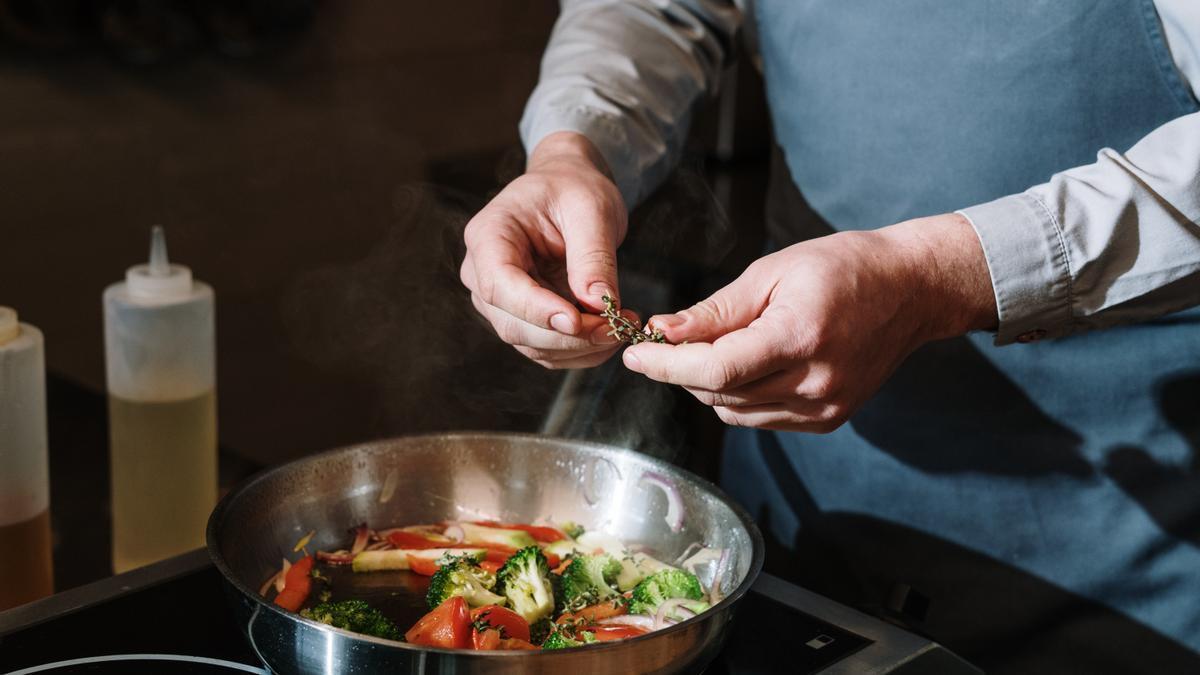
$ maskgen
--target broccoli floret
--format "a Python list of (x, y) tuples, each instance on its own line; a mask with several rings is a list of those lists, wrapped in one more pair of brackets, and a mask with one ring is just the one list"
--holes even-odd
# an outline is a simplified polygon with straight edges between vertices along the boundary
[(551, 614), (554, 609), (554, 594), (551, 584), (551, 575), (547, 559), (538, 546), (532, 545), (521, 549), (510, 557), (498, 571), (496, 590), (504, 595), (513, 610), (531, 624)]
[(400, 640), (402, 634), (398, 627), (378, 610), (361, 600), (345, 600), (336, 602), (324, 602), (300, 612), (302, 616), (339, 628), (367, 635), (394, 640)]
[(530, 624), (530, 643), (541, 645), (555, 628), (555, 624), (551, 620), (549, 616), (540, 619)]
[(585, 528), (581, 525), (572, 521), (568, 521), (561, 524), (561, 529), (566, 535), (572, 539), (577, 539), (585, 532)]
[(574, 633), (565, 627), (561, 627), (549, 635), (542, 644), (542, 649), (558, 649), (579, 647), (596, 641), (593, 633), (586, 631), (579, 631)]
[(575, 611), (581, 608), (615, 596), (619, 595), (612, 585), (622, 568), (621, 563), (610, 555), (601, 554), (597, 555), (575, 555), (562, 575), (562, 588), (561, 593), (564, 606), (569, 611)]
[(699, 600), (703, 598), (703, 591), (696, 576), (684, 570), (672, 568), (657, 571), (639, 582), (632, 592), (629, 610), (630, 614), (653, 614), (664, 601), (675, 598), (684, 598), (692, 600)]
[(439, 568), (432, 578), (426, 597), (429, 608), (434, 609), (447, 599), (456, 596), (462, 596), (469, 606), (476, 607), (493, 604), (500, 605), (505, 604), (505, 598), (491, 591), (496, 584), (496, 577), (480, 567), (471, 556), (449, 557)]

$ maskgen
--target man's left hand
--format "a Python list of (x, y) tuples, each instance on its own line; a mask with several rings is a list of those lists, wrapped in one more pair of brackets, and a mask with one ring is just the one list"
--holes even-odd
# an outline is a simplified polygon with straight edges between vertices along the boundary
[(881, 385), (913, 350), (930, 341), (995, 327), (998, 318), (991, 282), (982, 248), (969, 222), (958, 214), (917, 219), (873, 231), (840, 233), (794, 245), (756, 261), (735, 281), (693, 307), (677, 314), (652, 317), (648, 323), (663, 332), (672, 345), (644, 343), (625, 350), (625, 366), (658, 381), (682, 385), (729, 424), (773, 429), (828, 433), (843, 424)]

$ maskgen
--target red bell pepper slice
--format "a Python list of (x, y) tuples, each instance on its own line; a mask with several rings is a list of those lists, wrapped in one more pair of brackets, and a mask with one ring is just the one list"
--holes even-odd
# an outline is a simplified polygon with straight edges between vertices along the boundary
[(314, 560), (312, 556), (305, 556), (292, 565), (285, 576), (284, 588), (274, 599), (275, 604), (289, 611), (295, 612), (301, 607), (309, 595), (312, 583), (310, 574), (312, 569)]

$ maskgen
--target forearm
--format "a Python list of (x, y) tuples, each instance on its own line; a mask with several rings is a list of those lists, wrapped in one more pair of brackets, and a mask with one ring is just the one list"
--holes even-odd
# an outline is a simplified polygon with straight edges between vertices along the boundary
[(926, 340), (944, 339), (976, 330), (994, 330), (997, 324), (997, 309), (987, 265), (979, 239), (967, 219), (956, 213), (907, 221), (868, 233), (880, 241), (880, 251), (901, 260), (897, 301), (907, 302), (920, 319)]
[(520, 127), (527, 150), (532, 151), (550, 134), (569, 130), (588, 137), (601, 155), (630, 208), (661, 182), (677, 157), (686, 133), (692, 107), (704, 93), (713, 91), (740, 15), (728, 0), (678, 0), (663, 3), (646, 0), (563, 1), (562, 11), (544, 55), (539, 83), (528, 102)]

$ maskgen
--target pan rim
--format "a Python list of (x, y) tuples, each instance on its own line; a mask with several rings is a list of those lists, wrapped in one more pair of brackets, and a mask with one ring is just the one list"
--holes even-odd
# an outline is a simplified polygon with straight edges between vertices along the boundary
[[(670, 462), (628, 448), (599, 442), (520, 432), (456, 431), (452, 432), (431, 432), (386, 437), (332, 448), (265, 469), (241, 482), (223, 496), (210, 515), (206, 528), (206, 547), (210, 558), (226, 582), (256, 604), (255, 613), (266, 610), (323, 632), (330, 632), (383, 647), (396, 648), (415, 653), (433, 653), (485, 659), (540, 656), (547, 657), (557, 653), (601, 652), (683, 631), (712, 617), (718, 608), (731, 607), (745, 595), (761, 572), (765, 555), (765, 545), (760, 530), (746, 510), (712, 482)], [(350, 453), (384, 444), (434, 438), (446, 441), (483, 439), (532, 442), (548, 446), (569, 444), (613, 454), (632, 455), (654, 467), (678, 474), (696, 484), (717, 498), (735, 514), (751, 539), (751, 561), (745, 577), (732, 591), (707, 611), (678, 623), (635, 637), (609, 642), (598, 642), (566, 650), (523, 650), (485, 651), (428, 647), (366, 635), (334, 627), (287, 611), (262, 597), (238, 578), (226, 562), (218, 544), (218, 530), (226, 512), (240, 496), (277, 475), (300, 466), (316, 463), (327, 457)]]

